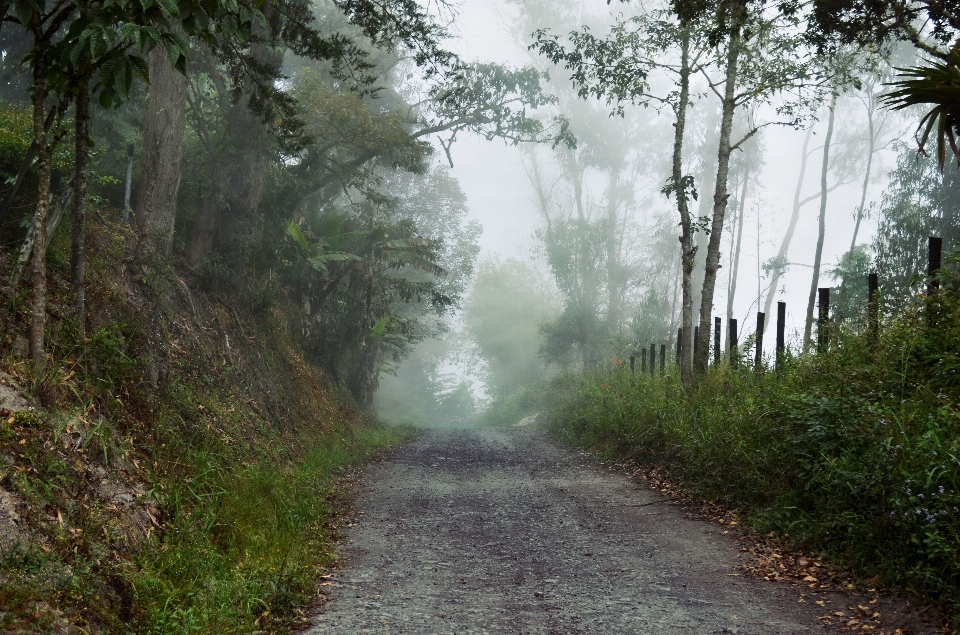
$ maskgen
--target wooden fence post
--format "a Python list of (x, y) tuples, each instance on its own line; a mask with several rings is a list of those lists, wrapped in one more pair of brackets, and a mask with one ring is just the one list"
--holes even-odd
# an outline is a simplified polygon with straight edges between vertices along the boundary
[(873, 272), (868, 275), (868, 322), (869, 336), (872, 343), (876, 343), (878, 338), (879, 320), (879, 295), (878, 274)]
[(786, 302), (778, 302), (776, 354), (776, 366), (778, 373), (782, 368), (785, 352), (785, 330)]
[(646, 363), (647, 359), (646, 354), (646, 348), (642, 348), (644, 349), (641, 349), (641, 372), (645, 374), (646, 372)]
[(738, 365), (737, 320), (732, 318), (729, 323), (729, 347), (730, 363), (731, 367), (736, 368)]
[(828, 345), (830, 288), (818, 288), (819, 299), (818, 330), (818, 352), (822, 353), (826, 352)]
[(656, 349), (655, 344), (651, 343), (650, 348), (650, 372), (651, 376), (655, 376), (656, 360)]
[(763, 312), (758, 312), (757, 317), (757, 329), (755, 339), (756, 348), (755, 363), (755, 370), (760, 371), (762, 368), (762, 349), (765, 315)]
[(660, 374), (663, 375), (665, 374), (666, 360), (666, 344), (661, 344), (660, 353)]
[(715, 317), (714, 322), (714, 349), (715, 365), (719, 365), (721, 361), (721, 332), (722, 322), (720, 317)]
[(635, 355), (631, 355), (629, 359), (630, 368), (631, 372), (631, 376), (635, 374)]
[(942, 249), (942, 237), (930, 236), (928, 248), (928, 280), (927, 295), (933, 295), (939, 287), (939, 283), (935, 277), (937, 270), (941, 269)]

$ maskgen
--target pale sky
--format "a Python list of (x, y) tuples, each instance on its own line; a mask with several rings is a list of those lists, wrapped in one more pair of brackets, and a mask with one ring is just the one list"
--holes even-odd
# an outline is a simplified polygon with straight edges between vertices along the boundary
[[(463, 135), (453, 149), (454, 173), (468, 197), (471, 216), (482, 223), (484, 231), (481, 241), (483, 255), (516, 256), (524, 243), (528, 245), (538, 221), (532, 201), (532, 192), (522, 165), (520, 151), (501, 142)], [(788, 222), (800, 161), (804, 132), (780, 127), (766, 128), (766, 166), (762, 175), (764, 189), (748, 199), (735, 312), (741, 323), (755, 324), (757, 285), (757, 209), (761, 215), (760, 238), (760, 258), (765, 260), (775, 255)], [(497, 0), (467, 0), (462, 4), (456, 30), (460, 36), (453, 48), (466, 59), (493, 61), (515, 65), (527, 64), (530, 58), (505, 32), (501, 25), (505, 12), (503, 3)], [(822, 273), (819, 286), (830, 286), (834, 283), (824, 274), (849, 247), (854, 225), (853, 211), (860, 201), (860, 179), (829, 194)], [(788, 329), (801, 328), (810, 286), (811, 269), (794, 265), (780, 281), (787, 291), (783, 298), (788, 303)], [(790, 262), (812, 264), (817, 235), (818, 201), (804, 206), (789, 254)], [(809, 158), (802, 198), (819, 191), (821, 154), (819, 150)], [(885, 174), (895, 163), (894, 153), (886, 152), (881, 161), (884, 170), (870, 188), (867, 201), (879, 199), (886, 181)], [(725, 269), (720, 274), (715, 301), (715, 315), (725, 314), (727, 273)], [(871, 220), (864, 220), (857, 243), (870, 242), (876, 229)], [(816, 125), (810, 148), (821, 146), (826, 123)], [(606, 6), (602, 0), (593, 0), (603, 10)], [(554, 82), (566, 81), (563, 76), (552, 78)], [(843, 131), (838, 124), (834, 139)]]

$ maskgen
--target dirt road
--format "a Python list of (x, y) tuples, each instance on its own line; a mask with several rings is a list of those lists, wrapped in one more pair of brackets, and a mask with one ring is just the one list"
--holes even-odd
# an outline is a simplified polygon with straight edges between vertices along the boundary
[(755, 634), (826, 632), (816, 616), (837, 607), (800, 603), (797, 587), (733, 575), (739, 552), (735, 540), (715, 524), (687, 519), (681, 509), (620, 475), (603, 470), (591, 457), (555, 444), (542, 431), (515, 428), (487, 430), (429, 430), (366, 469), (354, 503), (357, 513), (344, 549), (348, 565), (333, 578), (331, 600), (323, 605), (307, 633), (311, 635), (368, 633), (453, 634), (495, 633), (524, 634), (612, 633)]

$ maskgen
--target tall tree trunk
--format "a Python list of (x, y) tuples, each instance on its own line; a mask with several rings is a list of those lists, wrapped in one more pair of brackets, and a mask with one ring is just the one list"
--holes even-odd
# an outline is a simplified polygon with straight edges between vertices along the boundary
[(606, 233), (605, 240), (606, 246), (608, 303), (607, 320), (608, 331), (613, 334), (619, 334), (620, 320), (620, 281), (621, 272), (618, 243), (618, 213), (619, 167), (611, 167), (608, 191)]
[[(735, 242), (731, 236), (732, 250), (731, 256), (732, 264), (732, 270), (728, 290), (726, 318), (728, 326), (733, 316), (733, 305), (736, 292), (745, 212), (745, 203), (747, 195), (751, 168), (751, 163), (748, 159), (744, 167), (743, 181), (739, 205), (738, 216), (736, 220), (737, 228)], [(727, 345), (725, 350), (729, 350), (729, 327), (727, 333)]]
[[(193, 268), (199, 267), (209, 255), (214, 243), (214, 239), (217, 228), (219, 211), (221, 200), (220, 171), (215, 164), (210, 171), (210, 180), (200, 201), (186, 248), (185, 254), (188, 265)], [(220, 157), (214, 157), (210, 160), (216, 163)]]
[(72, 291), (74, 298), (74, 311), (77, 322), (78, 335), (81, 341), (85, 338), (85, 297), (84, 293), (85, 249), (86, 234), (85, 229), (86, 195), (87, 183), (86, 179), (89, 148), (90, 95), (89, 78), (85, 77), (80, 82), (76, 98), (75, 121), (75, 146), (74, 195), (71, 260), (71, 273)]
[(574, 187), (575, 203), (577, 214), (578, 242), (578, 272), (580, 280), (578, 316), (580, 349), (584, 372), (588, 371), (592, 365), (592, 357), (590, 349), (590, 338), (589, 325), (586, 323), (588, 312), (596, 310), (596, 290), (593, 286), (594, 281), (590, 269), (592, 263), (589, 247), (589, 226), (586, 216), (583, 200), (583, 170), (575, 154), (570, 152), (568, 167)]
[[(697, 214), (697, 219), (710, 216), (711, 200), (705, 193), (715, 189), (716, 159), (718, 147), (716, 141), (718, 137), (719, 112), (715, 102), (709, 100), (704, 135), (704, 142), (700, 149), (702, 164)], [(702, 298), (708, 240), (707, 234), (702, 231), (697, 231), (694, 237), (697, 248), (696, 260), (694, 266), (692, 282), (693, 322), (698, 324), (700, 320), (699, 310)]]
[(693, 315), (692, 287), (691, 282), (697, 249), (694, 243), (693, 229), (689, 212), (687, 187), (682, 170), (682, 156), (684, 133), (689, 99), (690, 77), (690, 33), (687, 27), (681, 31), (681, 61), (679, 77), (680, 88), (676, 110), (676, 116), (671, 178), (680, 218), (681, 234), (679, 238), (681, 246), (681, 286), (682, 290), (681, 319), (683, 337), (681, 347), (681, 379), (683, 386), (689, 388), (692, 384), (692, 349), (691, 351)]
[(821, 189), (818, 238), (816, 247), (811, 284), (807, 307), (803, 343), (804, 351), (808, 350), (811, 343), (811, 335), (814, 309), (819, 281), (823, 246), (825, 235), (825, 217), (827, 201), (827, 177), (829, 169), (829, 155), (835, 119), (835, 111), (838, 93), (834, 92), (831, 99), (829, 110), (828, 126), (824, 144), (821, 174)]
[[(372, 401), (379, 377), (377, 361), (380, 348), (380, 340), (371, 338), (371, 334), (376, 318), (373, 314), (374, 276), (374, 269), (376, 254), (374, 239), (368, 236), (369, 246), (365, 261), (358, 263), (362, 269), (363, 301), (358, 321), (360, 330), (358, 340), (358, 353), (355, 370), (350, 382), (350, 389), (358, 403), (364, 408), (372, 408)], [(367, 228), (371, 234), (375, 225), (374, 210), (370, 205)]]
[(678, 294), (680, 287), (680, 281), (682, 270), (682, 260), (678, 260), (676, 273), (674, 277), (674, 281), (670, 316), (671, 336), (673, 331), (676, 327), (677, 321), (677, 304)]
[(851, 242), (850, 249), (851, 255), (856, 245), (856, 241), (864, 212), (865, 203), (871, 172), (873, 155), (875, 150), (875, 143), (874, 116), (875, 112), (874, 101), (874, 97), (871, 89), (867, 111), (868, 117), (868, 128), (869, 142), (867, 162), (862, 188), (861, 200), (857, 210), (855, 227)]
[(163, 48), (157, 46), (149, 55), (149, 69), (151, 81), (147, 110), (142, 163), (137, 195), (136, 221), (144, 236), (161, 254), (168, 255), (172, 247), (177, 198), (181, 174), (181, 159), (183, 155), (187, 88), (186, 78), (172, 67)]
[(48, 52), (39, 15), (34, 14), (32, 27), (34, 38), (33, 78), (32, 99), (33, 131), (37, 146), (38, 181), (37, 204), (33, 223), (35, 231), (35, 242), (32, 254), (32, 292), (30, 302), (31, 316), (29, 334), (29, 349), (37, 371), (43, 370), (45, 363), (46, 285), (46, 266), (47, 225), (50, 207), (51, 158), (47, 140), (45, 113), (47, 58)]
[(812, 126), (806, 134), (802, 150), (801, 164), (793, 201), (792, 215), (786, 232), (781, 242), (776, 261), (777, 266), (773, 269), (764, 309), (765, 315), (771, 315), (772, 302), (776, 294), (780, 279), (785, 270), (789, 247), (793, 237), (798, 222), (801, 205), (800, 197), (806, 169), (808, 156), (808, 145), (813, 133)]
[[(266, 173), (269, 161), (265, 148), (269, 132), (268, 126), (250, 110), (245, 99), (232, 107), (227, 114), (227, 128), (232, 146), (229, 151), (232, 159), (229, 169), (223, 172), (229, 184), (233, 213), (222, 218), (224, 243), (219, 247), (233, 256), (233, 260), (239, 264), (254, 251), (250, 246), (259, 244), (259, 234), (261, 226), (259, 209), (266, 181)], [(282, 60), (263, 51), (261, 56), (267, 64), (279, 66)]]
[(725, 72), (724, 93), (722, 104), (716, 180), (711, 230), (705, 262), (704, 281), (700, 309), (700, 327), (695, 368), (697, 373), (706, 373), (709, 361), (713, 303), (717, 274), (720, 267), (720, 250), (725, 212), (729, 195), (727, 188), (733, 119), (736, 107), (736, 86), (741, 48), (741, 38), (738, 26), (734, 26), (729, 39)]

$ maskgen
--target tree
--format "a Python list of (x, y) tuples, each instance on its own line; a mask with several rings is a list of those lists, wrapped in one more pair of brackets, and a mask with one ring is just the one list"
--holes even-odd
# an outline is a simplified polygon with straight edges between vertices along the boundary
[(540, 332), (543, 338), (540, 354), (548, 364), (556, 364), (565, 369), (576, 358), (585, 372), (596, 366), (599, 353), (604, 349), (608, 333), (600, 316), (597, 291), (605, 284), (604, 275), (605, 233), (602, 223), (593, 222), (587, 217), (583, 197), (583, 167), (574, 152), (567, 151), (561, 164), (566, 178), (572, 183), (575, 214), (565, 213), (563, 206), (557, 206), (535, 160), (529, 173), (536, 192), (538, 208), (545, 224), (536, 232), (543, 257), (560, 292), (563, 308), (561, 314), (551, 323), (541, 325)]
[[(919, 151), (923, 151), (931, 132), (936, 131), (938, 164), (944, 165), (947, 144), (960, 163), (960, 149), (955, 141), (960, 128), (960, 95), (956, 88), (960, 78), (960, 53), (956, 52), (960, 32), (960, 14), (936, 0), (894, 0), (883, 2), (868, 0), (815, 0), (812, 4), (807, 32), (808, 38), (823, 51), (852, 44), (862, 48), (877, 49), (898, 41), (908, 42), (932, 59), (923, 64), (900, 70), (899, 79), (891, 84), (898, 87), (881, 98), (890, 107), (899, 110), (918, 105), (931, 107), (919, 121)], [(789, 11), (800, 11), (800, 3), (792, 2), (784, 6)]]
[[(128, 94), (135, 76), (146, 81), (149, 74), (144, 60), (130, 50), (135, 46), (141, 53), (157, 46), (167, 51), (172, 63), (186, 64), (186, 44), (182, 37), (170, 32), (170, 18), (179, 13), (179, 8), (158, 3), (110, 2), (73, 3), (61, 1), (48, 6), (26, 2), (14, 3), (14, 15), (7, 14), (9, 3), (2, 4), (2, 21), (20, 23), (34, 38), (28, 59), (32, 69), (32, 98), (35, 140), (39, 173), (36, 212), (31, 226), (35, 242), (32, 248), (31, 276), (32, 280), (30, 342), (31, 355), (37, 368), (42, 368), (45, 360), (44, 343), (46, 303), (46, 246), (50, 205), (50, 154), (53, 148), (46, 135), (50, 120), (45, 111), (48, 93), (58, 97), (57, 112), (64, 112), (71, 97), (76, 96), (80, 99), (77, 125), (78, 185), (85, 195), (85, 172), (88, 147), (87, 123), (89, 119), (89, 83), (94, 72), (99, 73), (95, 88), (100, 104), (106, 108)], [(77, 310), (83, 312), (82, 280), (83, 268), (83, 247), (77, 249), (72, 266)], [(75, 241), (83, 242), (84, 201), (78, 196), (74, 211), (77, 227)], [(196, 6), (184, 24), (197, 25), (197, 20), (207, 7)], [(242, 26), (255, 18), (255, 13), (244, 7), (245, 19), (225, 22)], [(199, 32), (209, 34), (208, 27), (202, 27)]]
[[(569, 48), (561, 42), (560, 37), (543, 30), (535, 32), (535, 48), (554, 63), (563, 65), (573, 73), (569, 78), (582, 98), (593, 96), (604, 100), (621, 116), (627, 103), (644, 105), (657, 104), (671, 108), (675, 117), (671, 174), (662, 191), (666, 196), (675, 196), (681, 227), (682, 298), (681, 321), (686, 342), (692, 333), (693, 309), (691, 279), (697, 250), (694, 243), (695, 225), (690, 213), (690, 200), (697, 198), (692, 176), (683, 172), (683, 148), (690, 98), (690, 79), (706, 66), (709, 48), (699, 32), (696, 17), (683, 12), (677, 14), (661, 11), (641, 15), (626, 21), (618, 20), (606, 38), (597, 38), (586, 28), (568, 34)], [(653, 72), (662, 72), (676, 82), (678, 89), (661, 96), (651, 91), (649, 79)], [(685, 386), (692, 383), (692, 350), (688, 344), (682, 347), (681, 372)], [(661, 62), (669, 51), (679, 53), (679, 66)]]
[(495, 400), (502, 400), (522, 386), (530, 388), (536, 385), (545, 370), (539, 356), (539, 327), (554, 318), (558, 311), (555, 296), (542, 288), (537, 273), (527, 263), (514, 259), (503, 261), (490, 259), (480, 263), (471, 290), (464, 307), (463, 319), (466, 334), (476, 346), (479, 356), (486, 363), (487, 391)]
[(860, 245), (842, 255), (839, 261), (828, 273), (833, 280), (841, 284), (831, 298), (831, 311), (838, 320), (859, 319), (865, 318), (868, 299), (868, 278), (873, 266), (872, 260), (866, 246)]
[(901, 142), (896, 168), (891, 172), (889, 186), (884, 193), (877, 212), (878, 227), (872, 245), (883, 297), (895, 305), (905, 300), (915, 291), (916, 277), (925, 275), (927, 264), (927, 240), (930, 235), (943, 237), (943, 249), (948, 252), (956, 248), (960, 231), (960, 172), (956, 166), (945, 166), (941, 171), (936, 160), (918, 155)]
[(168, 255), (172, 246), (177, 197), (181, 176), (180, 164), (183, 151), (186, 109), (187, 79), (184, 73), (176, 69), (168, 62), (166, 52), (158, 47), (149, 54), (151, 85), (147, 110), (137, 201), (134, 208), (137, 224), (150, 246), (164, 256)]
[[(750, 186), (755, 184), (751, 181), (755, 178), (755, 171), (762, 166), (762, 160), (761, 139), (757, 137), (756, 142), (745, 146), (740, 158), (735, 164), (736, 174), (740, 182), (740, 194), (736, 202), (735, 213), (731, 234), (730, 251), (731, 271), (729, 275), (728, 284), (726, 319), (729, 325), (733, 317), (733, 307), (736, 294), (746, 206)], [(730, 332), (727, 328), (727, 341), (729, 346)]]
[(861, 85), (857, 93), (857, 97), (864, 107), (867, 115), (867, 131), (866, 165), (864, 171), (860, 202), (855, 212), (855, 228), (851, 239), (850, 252), (855, 249), (861, 223), (866, 213), (866, 197), (871, 178), (874, 176), (872, 171), (875, 155), (880, 148), (878, 142), (884, 131), (888, 118), (888, 113), (879, 113), (880, 102), (876, 87), (885, 76), (879, 72), (866, 74), (861, 80)]
[[(711, 39), (720, 43), (718, 61), (723, 74), (723, 80), (710, 82), (710, 89), (721, 101), (721, 117), (716, 178), (700, 313), (700, 326), (695, 367), (699, 372), (705, 372), (709, 361), (713, 298), (720, 261), (720, 247), (728, 197), (728, 178), (731, 152), (740, 147), (764, 125), (779, 123), (794, 125), (798, 123), (811, 99), (810, 90), (818, 88), (826, 71), (800, 55), (802, 43), (796, 32), (796, 19), (787, 15), (771, 16), (766, 13), (762, 4), (754, 6), (741, 0), (728, 3), (722, 3), (713, 14)], [(736, 110), (744, 106), (771, 102), (775, 98), (779, 98), (778, 115), (783, 119), (750, 125), (739, 140), (732, 139), (733, 119)]]
[(377, 182), (367, 184), (365, 191), (353, 189), (340, 201), (328, 204), (320, 214), (306, 213), (287, 227), (293, 242), (282, 246), (279, 263), (281, 280), (291, 287), (296, 303), (304, 308), (297, 325), (308, 358), (344, 381), (359, 402), (369, 406), (382, 372), (392, 372), (418, 341), (443, 335), (449, 326), (442, 319), (461, 303), (478, 249), (479, 226), (467, 222), (465, 198), (454, 180), (437, 166), (422, 175), (387, 170), (379, 171)]
[(820, 207), (818, 218), (818, 236), (815, 251), (811, 284), (806, 313), (803, 344), (804, 350), (808, 349), (811, 343), (811, 334), (813, 319), (813, 315), (819, 281), (822, 253), (825, 236), (825, 220), (827, 208), (827, 179), (830, 161), (830, 147), (834, 128), (837, 100), (837, 93), (833, 92), (830, 102), (827, 129), (824, 142), (821, 172)]

